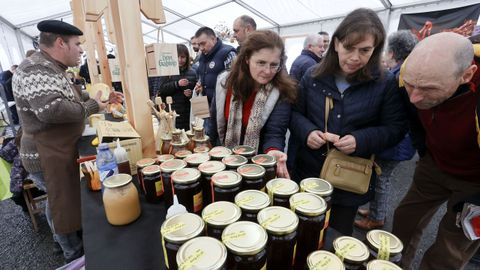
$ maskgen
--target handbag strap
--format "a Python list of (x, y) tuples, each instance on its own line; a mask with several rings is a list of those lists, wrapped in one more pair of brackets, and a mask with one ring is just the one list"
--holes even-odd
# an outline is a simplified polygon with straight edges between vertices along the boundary
[[(330, 110), (334, 109), (333, 108), (333, 99), (330, 97), (326, 96), (325, 101), (325, 133), (328, 132), (327, 126), (329, 115)], [(329, 144), (327, 141), (327, 152), (331, 151), (330, 150)]]

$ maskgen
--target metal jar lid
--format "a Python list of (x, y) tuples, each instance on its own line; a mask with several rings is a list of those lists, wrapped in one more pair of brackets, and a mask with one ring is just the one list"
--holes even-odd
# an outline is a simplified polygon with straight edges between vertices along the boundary
[(256, 179), (260, 178), (264, 176), (266, 171), (265, 168), (259, 165), (253, 164), (246, 164), (237, 168), (237, 172), (244, 178), (251, 179)]
[(239, 193), (235, 196), (235, 204), (239, 206), (242, 210), (257, 211), (259, 211), (269, 206), (270, 204), (270, 199), (268, 195), (264, 192), (257, 190), (246, 190)]
[(155, 163), (155, 160), (151, 158), (146, 158), (138, 160), (136, 164), (137, 168), (139, 167), (142, 168), (147, 166), (152, 165)]
[(151, 165), (144, 167), (142, 170), (143, 175), (147, 176), (148, 175), (159, 174), (161, 170), (159, 165)]
[(210, 156), (208, 154), (202, 153), (195, 153), (188, 156), (184, 159), (187, 163), (188, 165), (193, 166), (197, 166), (205, 162), (210, 160)]
[(220, 241), (212, 237), (202, 236), (190, 240), (183, 244), (178, 251), (176, 257), (176, 261), (179, 269), (193, 269), (216, 270), (221, 269), (226, 264), (227, 254), (227, 249)]
[(235, 146), (232, 150), (234, 154), (246, 156), (252, 156), (255, 154), (256, 150), (256, 149), (250, 146), (246, 145), (238, 145), (240, 146)]
[(208, 153), (210, 150), (211, 149), (207, 146), (198, 146), (194, 148), (193, 151), (195, 153)]
[(322, 269), (329, 270), (344, 270), (345, 268), (341, 260), (334, 254), (328, 251), (322, 250), (318, 250), (309, 254), (307, 258), (307, 264), (309, 269), (312, 270)]
[(241, 183), (242, 178), (241, 175), (236, 172), (230, 171), (220, 171), (222, 172), (215, 173), (212, 177), (211, 179), (214, 185), (214, 186), (228, 188), (228, 187), (232, 187), (239, 186)]
[(229, 251), (235, 254), (240, 255), (253, 255), (257, 254), (262, 251), (266, 247), (268, 236), (265, 230), (259, 225), (253, 222), (247, 221), (240, 221), (229, 225), (225, 228), (222, 234), (222, 241)]
[(217, 147), (213, 147), (209, 152), (209, 155), (213, 158), (219, 159), (223, 158), (232, 154), (232, 152), (229, 148), (221, 146), (215, 146)]
[(284, 207), (276, 206), (271, 206), (261, 210), (257, 216), (258, 223), (267, 230), (267, 232), (271, 233), (275, 235), (284, 235), (293, 232), (297, 229), (299, 221), (298, 216), (293, 212), (291, 210)]
[(358, 264), (362, 263), (369, 258), (370, 254), (366, 245), (362, 242), (352, 237), (348, 236), (337, 237), (333, 242), (333, 247), (337, 256), (342, 260), (342, 257), (346, 262)]
[(241, 211), (239, 207), (235, 204), (227, 201), (217, 201), (219, 202), (214, 202), (208, 205), (203, 209), (202, 213), (202, 217), (205, 222), (209, 225), (220, 227), (225, 227), (233, 223), (238, 221), (241, 216)]
[(184, 160), (178, 159), (174, 159), (166, 161), (160, 165), (160, 168), (162, 172), (171, 173), (175, 171), (186, 167), (187, 165), (187, 164)]
[(300, 183), (300, 187), (302, 192), (304, 191), (306, 192), (313, 193), (322, 197), (330, 196), (332, 194), (333, 190), (333, 186), (327, 181), (323, 179), (319, 178), (315, 178), (311, 177), (313, 178), (309, 178), (303, 179)]
[(179, 184), (188, 184), (196, 182), (200, 178), (201, 174), (200, 173), (197, 169), (191, 168), (183, 168), (172, 173), (171, 177), (174, 183)]
[(159, 163), (162, 163), (166, 161), (171, 160), (175, 158), (174, 155), (168, 154), (163, 154), (161, 155), (157, 155), (157, 159)]
[(175, 153), (175, 158), (182, 159), (183, 159), (192, 154), (192, 152), (188, 150), (180, 150)]
[(282, 197), (287, 197), (292, 195), (298, 192), (299, 191), (299, 187), (297, 183), (289, 179), (283, 178), (276, 178), (267, 182), (266, 187), (268, 191), (268, 193)]
[(106, 178), (104, 182), (103, 183), (104, 186), (108, 188), (115, 188), (119, 187), (124, 186), (131, 182), (132, 178), (130, 175), (126, 174), (117, 174)]
[(212, 175), (221, 171), (225, 170), (226, 166), (222, 162), (218, 161), (207, 161), (201, 164), (200, 164), (198, 168), (202, 174), (211, 175)]
[(306, 216), (317, 216), (325, 213), (327, 206), (325, 200), (316, 194), (304, 192), (300, 192), (295, 194), (290, 197), (289, 201), (290, 207), (292, 211), (297, 212)]
[(369, 270), (401, 270), (402, 268), (389, 261), (381, 260), (371, 260), (367, 265), (366, 269)]
[[(401, 253), (403, 249), (403, 245), (400, 239), (396, 236), (389, 232), (381, 230), (370, 230), (366, 235), (366, 239), (369, 246), (377, 252), (382, 248), (382, 243), (388, 243), (388, 249), (390, 254), (395, 255)], [(387, 239), (383, 239), (381, 238), (389, 238)]]
[(162, 237), (166, 240), (173, 243), (183, 243), (192, 238), (199, 236), (204, 230), (205, 225), (203, 219), (197, 215), (192, 213), (183, 213), (175, 215), (164, 221), (161, 227), (161, 231)]
[(248, 163), (248, 159), (246, 157), (239, 155), (229, 155), (231, 156), (224, 157), (222, 160), (223, 163), (228, 166), (233, 167), (238, 167), (244, 165)]
[(252, 162), (255, 164), (260, 165), (264, 167), (274, 167), (272, 166), (276, 165), (276, 160), (274, 156), (266, 154), (262, 154), (252, 157)]

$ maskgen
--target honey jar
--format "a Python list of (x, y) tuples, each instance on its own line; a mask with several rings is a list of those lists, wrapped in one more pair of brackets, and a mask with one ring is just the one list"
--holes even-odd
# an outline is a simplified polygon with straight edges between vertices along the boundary
[(171, 178), (174, 184), (174, 191), (177, 196), (179, 203), (185, 206), (188, 212), (199, 214), (203, 208), (203, 195), (202, 188), (200, 182), (200, 178), (201, 174), (197, 169), (191, 168), (183, 168), (172, 173)]
[(207, 235), (215, 238), (221, 240), (221, 236), (224, 229), (229, 225), (239, 220), (241, 216), (241, 211), (239, 207), (233, 203), (225, 201), (217, 201), (219, 202), (214, 202), (206, 206), (202, 212), (202, 217), (206, 224), (207, 230)]
[(213, 187), (212, 201), (225, 201), (234, 202), (235, 196), (240, 192), (241, 188), (241, 183), (242, 177), (237, 172), (231, 171), (223, 171), (217, 173), (212, 176), (211, 180), (214, 188)]
[(246, 190), (239, 193), (235, 196), (235, 204), (241, 208), (242, 214), (241, 220), (246, 221), (257, 222), (257, 215), (259, 211), (269, 206), (270, 202), (269, 196), (265, 193), (261, 191), (255, 190)]
[(190, 240), (183, 244), (177, 252), (176, 259), (179, 269), (191, 269), (214, 270), (226, 270), (227, 250), (225, 246), (218, 240), (211, 237), (201, 236)]
[(289, 200), (291, 196), (299, 191), (299, 187), (297, 183), (289, 179), (283, 178), (277, 178), (269, 181), (266, 185), (267, 193), (270, 197), (271, 205), (276, 206), (280, 206), (290, 208)]
[(139, 197), (136, 187), (133, 185), (131, 176), (127, 174), (119, 174), (108, 177), (104, 182), (103, 203), (108, 222), (113, 225), (126, 225), (136, 220), (140, 216), (141, 212)]

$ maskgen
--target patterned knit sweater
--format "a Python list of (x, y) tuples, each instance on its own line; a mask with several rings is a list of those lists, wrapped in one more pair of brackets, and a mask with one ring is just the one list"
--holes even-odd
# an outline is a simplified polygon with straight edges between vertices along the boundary
[(66, 75), (65, 71), (67, 67), (56, 61), (45, 52), (37, 52), (22, 62), (17, 69), (13, 78), (13, 90), (21, 125), (23, 129), (23, 135), (21, 143), (20, 156), (26, 170), (31, 173), (37, 172), (41, 171), (40, 160), (32, 135), (51, 127), (68, 123), (78, 123), (82, 125), (86, 117), (99, 111), (99, 107), (96, 101), (89, 98), (87, 92), (83, 93), (80, 101), (74, 94), (75, 90)]

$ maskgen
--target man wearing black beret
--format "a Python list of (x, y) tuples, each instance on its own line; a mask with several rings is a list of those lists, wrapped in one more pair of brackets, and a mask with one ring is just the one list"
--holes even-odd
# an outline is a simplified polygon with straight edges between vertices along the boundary
[[(100, 100), (101, 92), (93, 99), (89, 98), (88, 93), (79, 91), (73, 86), (66, 74), (67, 67), (78, 66), (83, 51), (80, 45), (79, 36), (84, 34), (78, 28), (62, 21), (54, 20), (47, 20), (39, 23), (37, 27), (40, 32), (40, 51), (35, 53), (20, 64), (13, 78), (13, 91), (23, 131), (21, 142), (20, 155), (25, 169), (30, 173), (30, 177), (40, 189), (47, 191), (48, 195), (48, 202), (46, 206), (46, 212), (47, 220), (54, 234), (54, 238), (61, 246), (67, 263), (83, 255), (83, 244), (77, 233), (81, 228), (81, 211), (79, 169), (76, 160), (78, 156), (77, 143), (83, 131), (85, 118), (104, 109), (108, 103)], [(109, 103), (117, 103), (122, 101), (122, 94), (112, 92), (109, 99)]]

